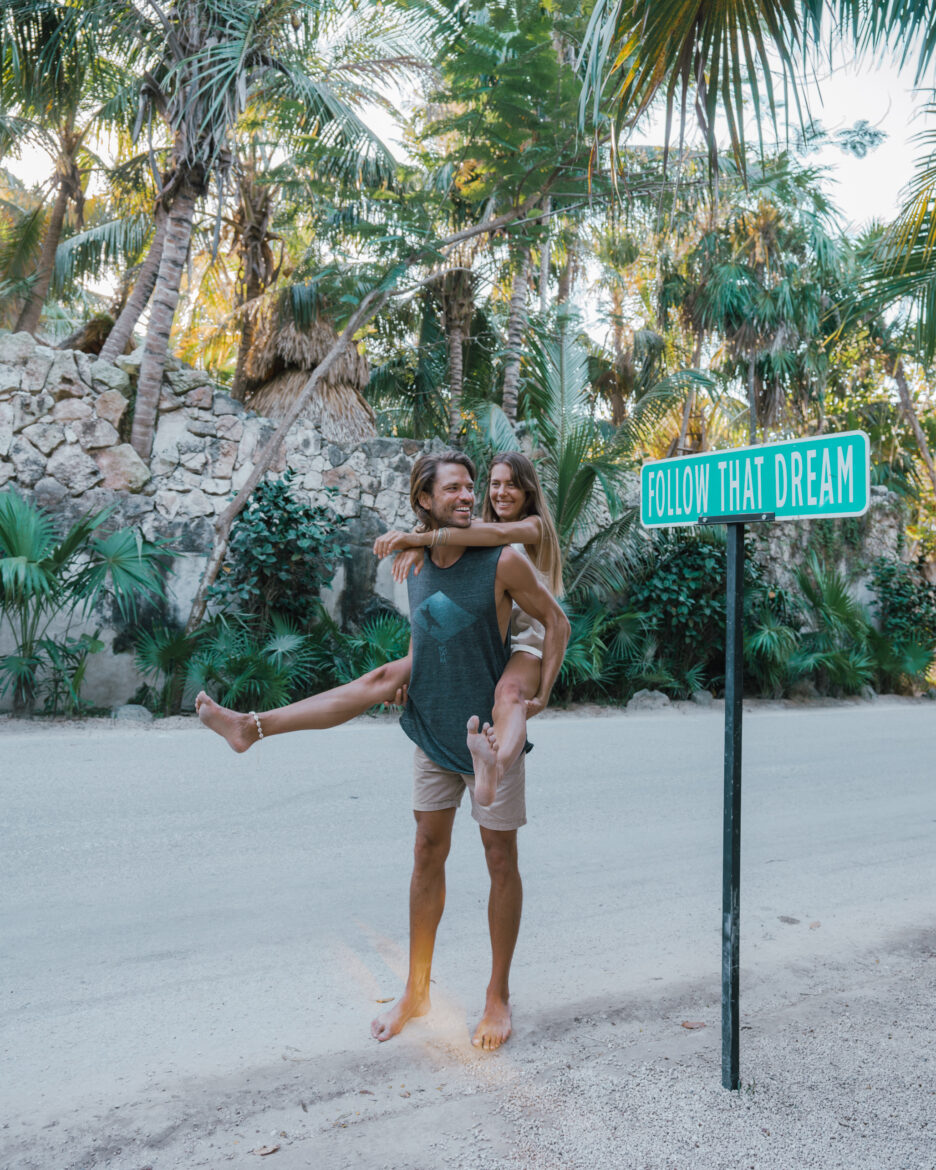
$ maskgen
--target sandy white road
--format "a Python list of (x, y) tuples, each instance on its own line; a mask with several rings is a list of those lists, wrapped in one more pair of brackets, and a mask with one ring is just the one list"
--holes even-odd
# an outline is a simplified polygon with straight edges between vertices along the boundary
[[(196, 724), (130, 731), (104, 726), (29, 729), (0, 723), (2, 1076), (0, 1162), (11, 1168), (257, 1166), (256, 1148), (279, 1145), (268, 1162), (279, 1167), (520, 1167), (936, 1166), (936, 1100), (932, 1072), (936, 842), (936, 704), (881, 703), (800, 710), (761, 708), (746, 715), (742, 887), (742, 1095), (720, 1090), (718, 1052), (722, 721), (717, 711), (542, 720), (529, 764), (530, 825), (520, 834), (527, 907), (512, 979), (517, 1032), (503, 1053), (481, 1057), (468, 1044), (486, 980), (485, 872), (475, 824), (462, 809), (449, 866), (448, 903), (438, 945), (432, 1017), (387, 1046), (368, 1040), (368, 1020), (400, 987), (405, 968), (406, 899), (412, 831), (408, 741), (395, 726), (364, 721), (336, 731), (282, 737), (238, 758)], [(683, 1019), (706, 1022), (705, 1030), (684, 1031)]]

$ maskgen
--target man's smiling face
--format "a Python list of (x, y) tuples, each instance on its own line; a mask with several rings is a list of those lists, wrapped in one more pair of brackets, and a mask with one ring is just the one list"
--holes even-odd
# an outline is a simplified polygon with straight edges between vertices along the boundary
[(474, 500), (473, 482), (466, 467), (453, 463), (442, 463), (438, 467), (431, 494), (423, 492), (419, 498), (420, 505), (429, 513), (434, 527), (468, 527), (471, 523)]

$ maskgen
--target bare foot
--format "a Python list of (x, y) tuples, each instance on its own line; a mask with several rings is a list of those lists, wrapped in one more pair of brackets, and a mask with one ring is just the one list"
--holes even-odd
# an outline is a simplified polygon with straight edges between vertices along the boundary
[(493, 802), (502, 773), (498, 756), (498, 748), (493, 728), (486, 722), (479, 732), (479, 718), (472, 715), (467, 724), (467, 745), (473, 760), (475, 780), (474, 796), (479, 805), (488, 806)]
[(224, 738), (235, 752), (241, 753), (247, 750), (258, 738), (255, 723), (251, 716), (235, 712), (219, 705), (202, 690), (197, 696), (195, 702), (196, 712), (201, 722)]
[(509, 1002), (489, 995), (486, 1002), (485, 1011), (472, 1040), (473, 1046), (489, 1051), (497, 1049), (508, 1039), (512, 1032), (511, 1011)]
[(425, 1015), (430, 1009), (430, 1002), (428, 994), (421, 996), (406, 990), (403, 995), (390, 1009), (373, 1020), (371, 1026), (371, 1034), (377, 1041), (384, 1042), (398, 1034), (411, 1019)]

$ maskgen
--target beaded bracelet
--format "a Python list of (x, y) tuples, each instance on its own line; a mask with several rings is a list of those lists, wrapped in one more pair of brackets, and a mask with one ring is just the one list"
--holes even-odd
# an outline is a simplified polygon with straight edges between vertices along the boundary
[(260, 718), (254, 710), (247, 713), (254, 719), (256, 724), (259, 740), (263, 741), (264, 735)]

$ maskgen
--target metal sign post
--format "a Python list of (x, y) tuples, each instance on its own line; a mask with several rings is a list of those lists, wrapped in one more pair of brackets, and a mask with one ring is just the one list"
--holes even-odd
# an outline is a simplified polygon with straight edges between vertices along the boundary
[(849, 432), (644, 463), (641, 474), (641, 522), (646, 528), (691, 525), (726, 525), (727, 537), (722, 929), (722, 1085), (729, 1090), (740, 1089), (739, 1030), (740, 879), (743, 680), (744, 525), (791, 519), (812, 519), (864, 515), (870, 504), (870, 457), (868, 436), (861, 432)]
[(753, 517), (700, 517), (702, 525), (726, 524), (727, 530), (724, 783), (723, 814), (722, 946), (722, 1085), (734, 1091), (740, 1088), (739, 1035), (740, 879), (743, 683), (744, 540), (746, 521), (767, 522), (774, 520), (773, 513), (762, 513)]

